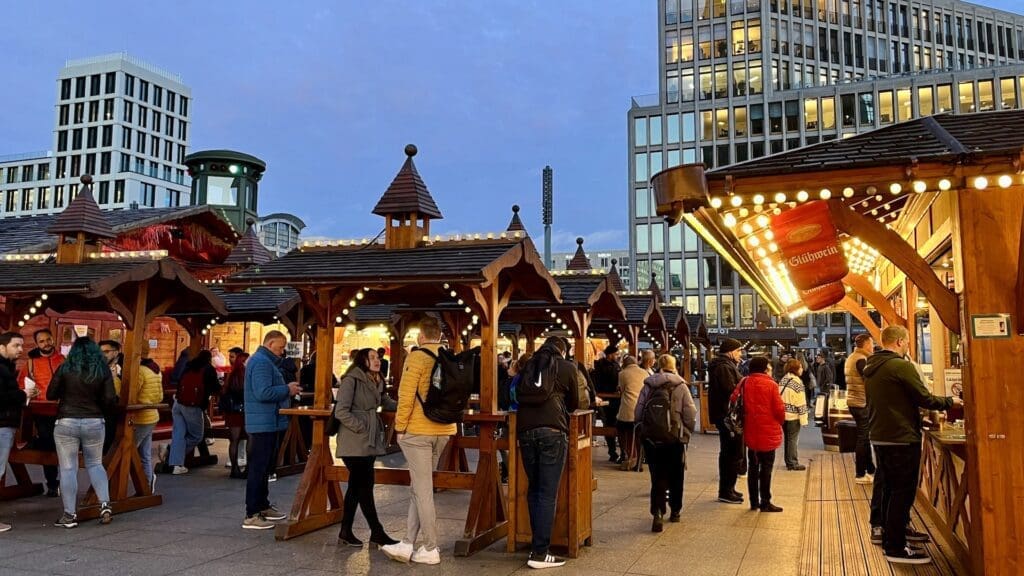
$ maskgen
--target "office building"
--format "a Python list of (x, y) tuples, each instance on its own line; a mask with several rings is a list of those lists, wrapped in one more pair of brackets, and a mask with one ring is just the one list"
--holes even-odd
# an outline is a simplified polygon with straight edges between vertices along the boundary
[(178, 77), (123, 53), (68, 61), (57, 77), (51, 151), (0, 157), (0, 218), (48, 214), (61, 211), (78, 192), (80, 175), (88, 173), (94, 175), (94, 196), (101, 209), (188, 206), (190, 183), (184, 162), (188, 150), (191, 121), (191, 91)]
[[(757, 296), (715, 251), (685, 225), (669, 228), (656, 216), (648, 179), (662, 168), (702, 161), (709, 169), (878, 128), (912, 118), (941, 113), (964, 113), (1021, 107), (1024, 87), (1024, 16), (957, 1), (864, 0), (658, 0), (659, 94), (634, 98), (628, 114), (628, 206), (633, 283), (655, 271), (665, 297), (704, 315), (712, 332), (753, 325), (760, 302)], [(848, 344), (851, 321), (846, 314), (812, 314), (794, 321), (801, 332), (841, 348)]]

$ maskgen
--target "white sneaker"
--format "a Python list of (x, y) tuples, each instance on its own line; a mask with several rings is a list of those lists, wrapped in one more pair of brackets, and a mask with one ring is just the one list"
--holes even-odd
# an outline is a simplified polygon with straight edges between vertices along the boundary
[(535, 556), (531, 553), (530, 557), (527, 564), (530, 568), (537, 569), (553, 568), (562, 566), (567, 562), (564, 560), (551, 554), (547, 554), (543, 556)]
[(174, 466), (172, 470), (172, 474), (175, 475), (181, 475), (189, 473), (189, 469), (183, 466)]
[(435, 548), (432, 550), (428, 550), (422, 545), (416, 552), (411, 555), (411, 562), (430, 565), (435, 565), (440, 563), (440, 558), (439, 549)]
[(402, 541), (398, 543), (382, 546), (381, 551), (389, 558), (393, 560), (405, 563), (409, 562), (414, 553), (414, 548), (412, 543)]
[(854, 482), (861, 485), (872, 484), (873, 482), (873, 475), (869, 474), (865, 474), (864, 476), (860, 476), (855, 478)]
[[(238, 460), (238, 465), (241, 469), (242, 468), (246, 467), (247, 463), (247, 461), (245, 457), (239, 457)], [(230, 461), (229, 461), (226, 467), (230, 468)]]
[(12, 529), (12, 526), (8, 524), (4, 523), (0, 523), (0, 533), (8, 531)]

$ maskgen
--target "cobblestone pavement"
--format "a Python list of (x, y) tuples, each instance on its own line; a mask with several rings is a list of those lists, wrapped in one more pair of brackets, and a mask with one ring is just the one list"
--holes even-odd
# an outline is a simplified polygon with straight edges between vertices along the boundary
[[(378, 551), (337, 546), (335, 526), (285, 542), (275, 542), (272, 531), (248, 531), (240, 529), (244, 508), (244, 481), (229, 479), (227, 469), (217, 466), (192, 471), (188, 476), (160, 475), (156, 490), (164, 495), (164, 506), (117, 516), (108, 527), (91, 521), (71, 530), (51, 526), (60, 514), (60, 500), (43, 496), (0, 503), (0, 518), (15, 528), (0, 535), (0, 576), (27, 574), (180, 575), (288, 574), (292, 576), (431, 573), (485, 576), (533, 572), (525, 566), (526, 553), (506, 554), (503, 541), (467, 559), (452, 556), (453, 541), (461, 536), (469, 492), (444, 492), (436, 495), (442, 556), (441, 566), (409, 566), (389, 561)], [(689, 450), (683, 518), (680, 524), (667, 524), (663, 534), (651, 534), (647, 503), (648, 473), (622, 472), (608, 463), (604, 447), (594, 449), (594, 470), (599, 483), (593, 503), (594, 544), (562, 568), (547, 570), (551, 574), (686, 576), (797, 575), (806, 473), (777, 468), (774, 483), (775, 502), (786, 509), (782, 514), (764, 514), (716, 502), (718, 437), (696, 434)], [(392, 537), (403, 535), (409, 498), (406, 487), (378, 486), (376, 494), (379, 513)], [(271, 484), (271, 498), (281, 510), (288, 510), (299, 478), (294, 475)], [(801, 457), (814, 457), (822, 443), (817, 428), (803, 428)], [(356, 535), (368, 537), (366, 525), (357, 514)], [(383, 459), (386, 465), (402, 466), (402, 456), (398, 454)], [(223, 458), (227, 442), (219, 439), (213, 450)], [(747, 492), (741, 479), (737, 489)]]

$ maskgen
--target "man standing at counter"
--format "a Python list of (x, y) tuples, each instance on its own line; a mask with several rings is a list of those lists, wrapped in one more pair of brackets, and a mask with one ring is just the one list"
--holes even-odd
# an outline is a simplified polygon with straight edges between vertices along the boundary
[(929, 393), (913, 364), (904, 358), (909, 349), (909, 336), (906, 328), (894, 325), (883, 329), (881, 336), (883, 349), (869, 357), (864, 368), (864, 376), (869, 409), (869, 431), (871, 443), (875, 449), (879, 474), (876, 478), (876, 486), (881, 488), (880, 526), (872, 526), (873, 538), (880, 527), (885, 557), (890, 563), (905, 564), (927, 564), (932, 560), (924, 551), (907, 545), (910, 514), (914, 502), (920, 467), (922, 437), (921, 433), (922, 421), (919, 409), (946, 410), (955, 405), (962, 405), (962, 400), (954, 397), (938, 397)]

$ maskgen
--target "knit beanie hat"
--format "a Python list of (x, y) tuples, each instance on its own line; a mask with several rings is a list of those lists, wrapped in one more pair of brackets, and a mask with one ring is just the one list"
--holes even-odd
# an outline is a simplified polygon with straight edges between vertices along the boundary
[(719, 353), (724, 354), (734, 351), (742, 347), (742, 343), (736, 339), (730, 338), (724, 338), (719, 345)]

